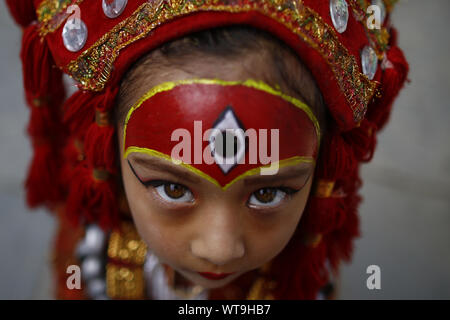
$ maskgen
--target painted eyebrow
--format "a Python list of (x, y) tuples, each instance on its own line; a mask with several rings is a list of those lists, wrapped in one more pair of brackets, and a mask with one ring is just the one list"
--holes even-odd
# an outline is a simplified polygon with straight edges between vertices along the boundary
[(305, 166), (307, 167), (295, 168), (290, 168), (282, 173), (274, 175), (268, 176), (263, 176), (261, 175), (249, 177), (244, 179), (244, 184), (247, 185), (268, 184), (272, 184), (284, 180), (297, 178), (301, 177), (305, 177), (305, 184), (309, 179), (310, 175), (312, 174), (312, 170), (313, 166)]
[[(169, 164), (164, 163), (163, 161), (159, 161), (154, 159), (148, 158), (133, 157), (132, 159), (133, 163), (135, 163), (143, 167), (159, 172), (164, 172), (169, 174), (177, 178), (182, 179), (188, 181), (192, 183), (199, 183), (200, 179), (192, 174)], [(129, 159), (128, 160), (129, 166), (133, 172), (140, 181), (140, 182), (145, 183), (137, 174)]]

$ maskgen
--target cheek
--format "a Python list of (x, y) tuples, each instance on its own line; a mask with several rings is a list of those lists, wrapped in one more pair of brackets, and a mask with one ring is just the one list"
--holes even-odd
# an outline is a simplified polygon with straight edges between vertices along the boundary
[(141, 183), (137, 181), (131, 170), (127, 169), (127, 164), (122, 163), (122, 173), (125, 191), (131, 213), (137, 230), (142, 239), (145, 241), (151, 251), (164, 260), (170, 261), (174, 257), (182, 255), (183, 250), (184, 236), (183, 228), (177, 224), (174, 224), (171, 218), (166, 216), (150, 200), (149, 190), (142, 187)]
[(310, 181), (300, 193), (295, 196), (283, 210), (279, 212), (274, 216), (268, 219), (254, 219), (252, 226), (251, 231), (247, 233), (247, 240), (251, 255), (252, 264), (259, 266), (274, 258), (284, 249), (294, 234), (305, 209), (311, 186)]

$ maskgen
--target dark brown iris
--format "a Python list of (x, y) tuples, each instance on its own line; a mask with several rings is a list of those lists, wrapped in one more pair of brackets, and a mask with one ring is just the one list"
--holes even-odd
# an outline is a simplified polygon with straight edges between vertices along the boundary
[(167, 195), (171, 198), (176, 199), (178, 199), (185, 195), (186, 191), (186, 188), (181, 185), (172, 183), (168, 183), (164, 185), (164, 190)]
[(262, 203), (268, 203), (272, 202), (275, 198), (276, 197), (277, 189), (271, 188), (262, 188), (255, 192), (254, 196), (255, 194), (256, 199)]

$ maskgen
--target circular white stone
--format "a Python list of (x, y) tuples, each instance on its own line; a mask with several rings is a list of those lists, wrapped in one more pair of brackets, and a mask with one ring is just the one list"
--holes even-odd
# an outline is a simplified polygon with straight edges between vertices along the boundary
[(77, 248), (77, 253), (80, 258), (90, 255), (99, 255), (101, 254), (105, 244), (105, 240), (106, 236), (104, 232), (96, 225), (90, 225), (86, 228), (85, 237), (80, 243)]
[(348, 6), (347, 2), (344, 0), (330, 0), (330, 14), (333, 24), (335, 28), (339, 33), (343, 33), (346, 30), (348, 22), (349, 15)]
[(104, 280), (99, 278), (97, 278), (88, 282), (87, 286), (87, 290), (90, 297), (96, 299), (104, 297), (104, 296), (106, 292), (106, 284)]
[(370, 4), (378, 6), (380, 10), (380, 19), (381, 25), (383, 25), (386, 18), (386, 8), (383, 0), (372, 0), (372, 3)]
[(376, 73), (378, 65), (378, 59), (377, 55), (375, 51), (372, 47), (368, 46), (365, 46), (361, 53), (361, 57), (362, 69), (363, 73), (371, 80), (373, 79)]
[(102, 267), (102, 265), (99, 259), (95, 257), (88, 257), (82, 262), (81, 266), (81, 270), (82, 276), (85, 280), (89, 280), (96, 277), (100, 275)]
[(84, 22), (80, 19), (76, 18), (72, 18), (67, 21), (63, 28), (62, 35), (63, 41), (66, 49), (72, 52), (77, 52), (83, 48), (87, 40), (88, 34), (88, 30)]
[(127, 0), (102, 0), (102, 7), (104, 12), (107, 17), (112, 19), (117, 17), (121, 15), (125, 8), (127, 4)]

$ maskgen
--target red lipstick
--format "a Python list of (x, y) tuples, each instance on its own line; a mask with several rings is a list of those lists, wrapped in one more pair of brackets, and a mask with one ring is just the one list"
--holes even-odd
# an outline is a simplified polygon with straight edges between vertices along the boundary
[(216, 274), (218, 273), (204, 272), (199, 272), (197, 273), (204, 277), (211, 280), (221, 280), (234, 273), (222, 273)]

